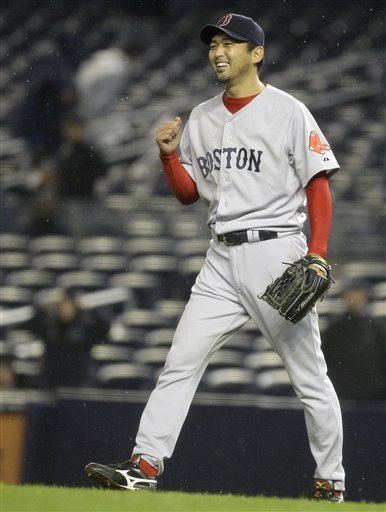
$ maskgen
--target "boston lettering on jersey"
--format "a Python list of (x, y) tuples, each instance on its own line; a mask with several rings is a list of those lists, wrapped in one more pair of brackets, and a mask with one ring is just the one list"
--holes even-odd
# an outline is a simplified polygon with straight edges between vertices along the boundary
[(238, 170), (246, 170), (256, 172), (260, 172), (260, 165), (263, 152), (260, 150), (231, 147), (226, 148), (217, 148), (212, 151), (214, 152), (207, 152), (205, 156), (200, 156), (196, 159), (205, 178), (213, 171), (220, 170), (221, 156), (223, 152), (225, 155), (225, 169), (230, 169), (235, 166)]

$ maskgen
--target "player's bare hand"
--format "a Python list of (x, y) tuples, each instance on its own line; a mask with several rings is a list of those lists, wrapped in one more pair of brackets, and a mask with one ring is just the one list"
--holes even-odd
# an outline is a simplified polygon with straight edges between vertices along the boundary
[(166, 154), (170, 154), (176, 151), (180, 142), (182, 134), (182, 123), (180, 117), (177, 117), (173, 120), (162, 124), (157, 131), (156, 136), (156, 141), (159, 147), (161, 153)]

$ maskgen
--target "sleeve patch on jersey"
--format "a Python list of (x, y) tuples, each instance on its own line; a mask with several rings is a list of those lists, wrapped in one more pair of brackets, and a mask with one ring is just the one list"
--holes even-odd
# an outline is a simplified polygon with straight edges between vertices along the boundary
[(327, 150), (328, 152), (331, 148), (326, 142), (322, 142), (320, 137), (317, 132), (314, 130), (310, 132), (309, 141), (309, 149), (322, 155), (324, 155)]

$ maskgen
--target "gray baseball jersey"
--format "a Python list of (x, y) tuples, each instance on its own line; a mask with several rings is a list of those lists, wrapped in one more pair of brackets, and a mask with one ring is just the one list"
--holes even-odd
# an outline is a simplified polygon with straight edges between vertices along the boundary
[(197, 106), (192, 112), (183, 132), (181, 143), (181, 162), (195, 182), (200, 196), (209, 206), (208, 224), (219, 234), (245, 229), (259, 228), (280, 231), (300, 230), (306, 218), (304, 210), (306, 198), (304, 188), (312, 177), (322, 171), (333, 173), (339, 166), (317, 123), (306, 107), (292, 96), (269, 85), (247, 105), (233, 115), (225, 108), (221, 94)]

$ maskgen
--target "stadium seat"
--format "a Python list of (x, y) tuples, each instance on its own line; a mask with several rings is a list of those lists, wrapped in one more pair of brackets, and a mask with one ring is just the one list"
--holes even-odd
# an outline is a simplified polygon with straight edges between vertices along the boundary
[(147, 208), (149, 212), (156, 216), (166, 216), (166, 219), (174, 216), (181, 213), (179, 205), (175, 198), (172, 196), (158, 196), (154, 193), (149, 199), (147, 203)]
[(28, 242), (29, 240), (27, 236), (22, 235), (14, 233), (0, 233), (0, 249), (1, 253), (8, 251), (15, 252), (19, 252), (26, 251), (28, 247)]
[(46, 288), (38, 291), (34, 296), (34, 302), (38, 307), (43, 308), (49, 308), (56, 304), (58, 301), (62, 300), (65, 295), (65, 290), (61, 288), (57, 287), (49, 287), (51, 288)]
[(34, 339), (30, 341), (20, 341), (15, 344), (13, 348), (13, 354), (16, 360), (20, 360), (41, 361), (44, 356), (45, 351), (45, 347), (44, 342), (38, 339)]
[(147, 332), (147, 328), (135, 328), (126, 326), (122, 321), (121, 323), (120, 317), (118, 317), (112, 321), (110, 329), (108, 333), (108, 339), (109, 343), (127, 347), (134, 350), (141, 348), (143, 348), (145, 344), (144, 339)]
[(369, 316), (374, 317), (382, 318), (386, 318), (386, 299), (382, 299), (384, 300), (379, 300), (371, 302), (368, 306), (368, 312)]
[(133, 352), (127, 347), (105, 343), (103, 344), (96, 344), (91, 348), (90, 353), (91, 363), (94, 364), (100, 365), (107, 362), (130, 362)]
[(15, 345), (19, 343), (31, 342), (35, 340), (36, 339), (36, 335), (30, 330), (26, 329), (9, 329), (7, 333), (6, 340), (10, 345)]
[(123, 243), (121, 239), (113, 237), (99, 236), (97, 237), (88, 237), (82, 240), (78, 244), (78, 249), (80, 253), (84, 256), (89, 255), (100, 255), (107, 254), (111, 255), (116, 254), (124, 254), (123, 247)]
[(115, 389), (134, 390), (149, 390), (153, 388), (154, 382), (153, 372), (151, 368), (143, 364), (125, 363), (112, 363), (101, 365), (96, 371), (92, 379), (92, 385), (99, 387)]
[(132, 259), (130, 263), (130, 270), (136, 272), (140, 272), (153, 274), (157, 276), (161, 279), (160, 290), (162, 298), (174, 298), (177, 293), (178, 285), (178, 276), (176, 272), (177, 264), (177, 260), (174, 256), (158, 255), (152, 255), (150, 256), (138, 256)]
[(56, 277), (55, 273), (51, 273), (46, 271), (33, 269), (29, 269), (27, 270), (17, 271), (9, 273), (6, 277), (5, 281), (7, 285), (15, 286), (19, 286), (30, 289), (35, 291), (54, 286)]
[(170, 348), (174, 335), (175, 329), (171, 328), (160, 328), (158, 329), (153, 329), (147, 332), (144, 338), (145, 344), (150, 347), (163, 347)]
[(106, 276), (102, 273), (89, 271), (85, 270), (86, 271), (66, 272), (58, 276), (56, 283), (58, 287), (68, 290), (76, 290), (83, 291), (100, 290), (106, 287), (107, 281)]
[(200, 391), (206, 391), (218, 393), (251, 393), (255, 392), (255, 379), (254, 372), (248, 369), (236, 367), (234, 368), (230, 367), (226, 368), (213, 370), (208, 369), (206, 375), (205, 373)]
[(226, 367), (243, 367), (243, 362), (244, 356), (241, 352), (237, 350), (233, 350), (225, 348), (221, 348), (216, 352), (212, 355), (207, 368), (214, 369)]
[(44, 270), (52, 272), (59, 274), (63, 272), (73, 271), (78, 269), (79, 263), (78, 257), (74, 254), (68, 253), (55, 252), (57, 253), (43, 253), (33, 257), (31, 263), (32, 268), (40, 270)]
[(345, 278), (350, 279), (367, 279), (375, 284), (375, 283), (386, 280), (386, 263), (383, 261), (355, 261), (357, 262), (346, 263), (341, 271)]
[(18, 360), (14, 359), (11, 364), (12, 369), (16, 376), (17, 384), (18, 388), (30, 389), (37, 388), (41, 387), (42, 383), (43, 371), (43, 362), (40, 360), (35, 361), (27, 360)]
[(258, 336), (254, 338), (254, 339), (251, 346), (252, 350), (256, 352), (271, 351), (272, 351), (272, 347), (270, 343), (269, 343), (264, 336)]
[(33, 254), (48, 253), (72, 253), (76, 251), (75, 240), (71, 237), (67, 236), (55, 235), (49, 235), (47, 236), (38, 237), (31, 239), (29, 245), (29, 249)]
[(10, 252), (2, 252), (0, 260), (0, 273), (5, 276), (7, 273), (15, 271), (23, 270), (28, 268), (30, 263), (30, 257), (28, 253), (22, 252), (8, 251)]
[(167, 321), (161, 315), (157, 314), (154, 310), (150, 309), (132, 309), (124, 312), (120, 317), (125, 326), (132, 328), (146, 328), (151, 329), (165, 327), (167, 326)]
[(0, 289), (0, 303), (3, 308), (10, 308), (23, 306), (31, 304), (33, 296), (31, 290), (15, 286), (2, 286)]
[(174, 240), (167, 238), (158, 238), (140, 237), (132, 238), (124, 244), (124, 253), (133, 258), (141, 256), (151, 256), (153, 255), (170, 256), (174, 255)]
[(195, 215), (189, 214), (191, 215), (180, 215), (176, 218), (170, 220), (169, 225), (169, 231), (171, 235), (177, 239), (188, 239), (199, 238), (208, 235), (209, 240), (209, 235), (208, 230), (205, 225), (205, 223), (202, 223), (199, 218)]
[(23, 305), (21, 306), (8, 308), (2, 307), (1, 310), (0, 336), (4, 336), (4, 333), (10, 329), (19, 328), (21, 329), (26, 328), (26, 329), (30, 328), (32, 323), (35, 316), (35, 312), (34, 308), (30, 305)]
[(109, 284), (113, 286), (120, 286), (127, 287), (132, 290), (135, 300), (139, 307), (144, 308), (151, 308), (161, 295), (161, 278), (153, 274), (149, 274), (142, 272), (128, 272), (126, 273), (120, 273), (110, 278)]
[(127, 270), (129, 265), (127, 257), (123, 255), (109, 254), (101, 254), (97, 255), (87, 256), (82, 259), (80, 265), (84, 270), (89, 270), (99, 272), (103, 272), (107, 274), (117, 274)]
[(125, 231), (126, 236), (130, 238), (145, 237), (161, 237), (166, 234), (165, 231), (165, 226), (162, 220), (156, 218), (151, 214), (146, 212), (142, 214), (132, 215), (129, 221), (126, 226)]
[(164, 366), (169, 349), (165, 347), (156, 347), (154, 348), (144, 348), (136, 351), (133, 355), (132, 361), (137, 363), (146, 365), (151, 366), (154, 370), (162, 368)]
[(105, 208), (112, 211), (116, 214), (123, 212), (127, 214), (138, 211), (138, 199), (132, 194), (123, 194), (111, 193), (113, 194), (108, 194), (103, 198), (104, 202), (103, 204)]
[(135, 302), (131, 290), (124, 287), (110, 287), (97, 290), (90, 291), (86, 293), (79, 294), (77, 299), (79, 304), (82, 309), (89, 310), (98, 309), (98, 314), (111, 319), (125, 311), (135, 307)]
[(250, 319), (240, 328), (240, 332), (246, 332), (251, 334), (255, 336), (257, 336), (260, 334), (261, 334), (255, 322), (251, 319)]
[(386, 299), (386, 281), (383, 281), (373, 286), (371, 290), (371, 297), (376, 300), (381, 300)]
[(268, 351), (252, 353), (246, 356), (244, 362), (245, 366), (248, 368), (259, 371), (267, 369), (279, 368), (283, 368), (283, 363), (279, 355), (275, 351), (271, 350), (272, 351)]
[(167, 320), (169, 324), (175, 327), (182, 315), (186, 306), (186, 303), (187, 302), (173, 299), (163, 299), (156, 302), (154, 306), (154, 310)]
[(287, 373), (285, 369), (273, 369), (271, 370), (262, 372), (257, 374), (255, 381), (257, 388), (260, 393), (273, 395), (280, 396), (293, 396), (294, 392), (290, 381)]
[(319, 315), (340, 315), (344, 313), (346, 308), (344, 300), (341, 298), (334, 298), (326, 297), (321, 301), (317, 303), (317, 311)]
[(176, 247), (176, 252), (177, 256), (181, 259), (192, 256), (199, 256), (204, 257), (209, 248), (210, 241), (209, 238), (192, 238), (194, 239), (181, 240), (177, 242)]

